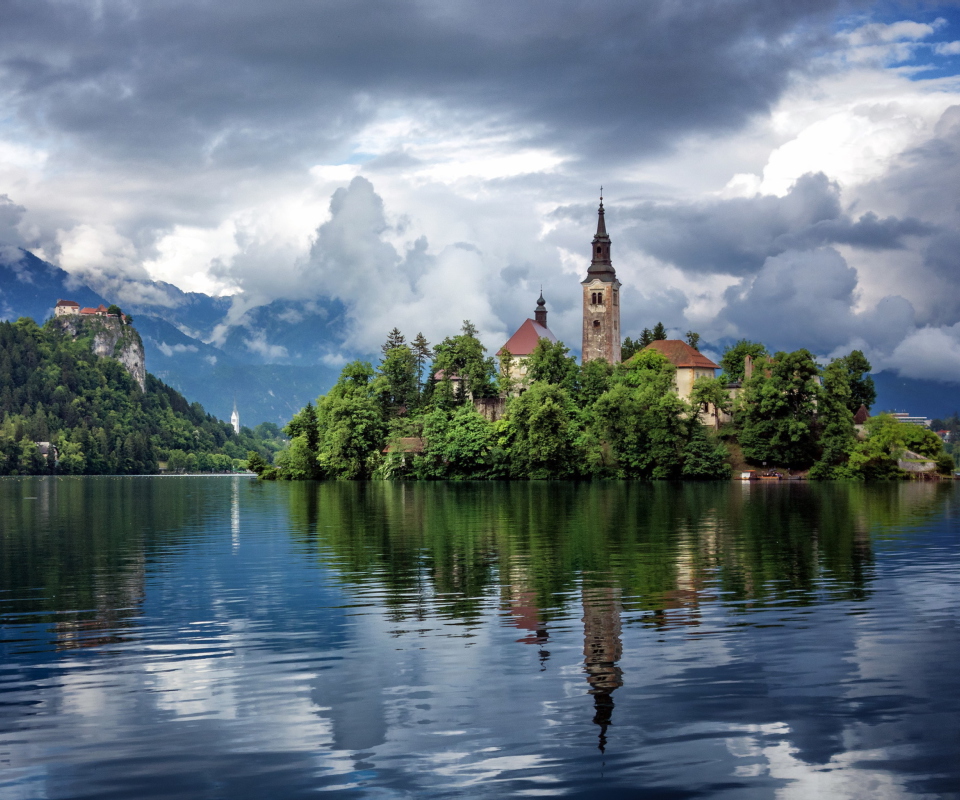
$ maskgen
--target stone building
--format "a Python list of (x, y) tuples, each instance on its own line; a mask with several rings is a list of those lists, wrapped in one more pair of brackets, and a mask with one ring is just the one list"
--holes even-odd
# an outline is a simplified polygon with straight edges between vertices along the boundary
[(515, 393), (521, 392), (528, 386), (527, 379), (528, 360), (541, 338), (553, 343), (557, 342), (557, 338), (550, 330), (547, 325), (547, 313), (545, 301), (541, 292), (537, 305), (534, 319), (526, 319), (523, 323), (504, 345), (498, 350), (496, 355), (503, 365), (507, 352), (512, 358), (510, 365), (510, 378), (514, 381)]
[(598, 213), (598, 226), (592, 245), (592, 260), (585, 279), (581, 283), (583, 290), (582, 362), (598, 359), (603, 359), (612, 364), (619, 363), (621, 359), (621, 343), (619, 290), (621, 285), (617, 278), (610, 257), (611, 242), (605, 228), (604, 209), (601, 195)]

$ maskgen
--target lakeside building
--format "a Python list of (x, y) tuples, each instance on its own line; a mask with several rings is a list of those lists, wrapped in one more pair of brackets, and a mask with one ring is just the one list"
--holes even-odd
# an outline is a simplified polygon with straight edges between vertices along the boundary
[(689, 401), (695, 381), (700, 378), (713, 378), (719, 366), (698, 351), (683, 340), (657, 340), (646, 346), (643, 350), (653, 350), (662, 354), (676, 368), (675, 379), (675, 387), (680, 398), (685, 401)]
[[(58, 299), (54, 309), (54, 316), (59, 317), (79, 315), (80, 316), (93, 316), (118, 318), (117, 315), (108, 313), (108, 308), (102, 304), (95, 308), (91, 307), (87, 307), (81, 308), (77, 302), (70, 300)], [(126, 324), (127, 320), (126, 315), (120, 313), (119, 318)]]
[(558, 340), (547, 325), (547, 315), (546, 304), (541, 290), (533, 320), (528, 318), (496, 353), (502, 363), (508, 352), (512, 358), (509, 369), (509, 376), (515, 385), (514, 394), (522, 393), (528, 386), (527, 380), (528, 360), (541, 338), (555, 344)]
[(240, 417), (237, 408), (235, 399), (234, 401), (233, 408), (230, 421), (235, 433), (240, 434)]
[(611, 261), (611, 241), (605, 227), (604, 207), (601, 193), (597, 230), (592, 243), (592, 260), (582, 284), (582, 340), (581, 363), (601, 358), (612, 364), (620, 363), (621, 359), (621, 342), (619, 290), (621, 286)]

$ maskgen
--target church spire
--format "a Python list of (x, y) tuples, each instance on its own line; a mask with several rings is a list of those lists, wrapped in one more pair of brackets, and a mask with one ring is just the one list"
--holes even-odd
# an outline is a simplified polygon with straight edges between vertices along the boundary
[(535, 321), (546, 328), (547, 322), (547, 311), (545, 305), (545, 299), (544, 299), (541, 286), (541, 290), (539, 298), (537, 302), (537, 307), (535, 311)]
[(611, 242), (606, 230), (602, 191), (602, 187), (598, 216), (597, 231), (592, 242), (592, 261), (588, 271), (588, 277), (598, 277), (602, 280), (607, 281), (615, 280), (616, 276), (610, 257), (610, 248)]

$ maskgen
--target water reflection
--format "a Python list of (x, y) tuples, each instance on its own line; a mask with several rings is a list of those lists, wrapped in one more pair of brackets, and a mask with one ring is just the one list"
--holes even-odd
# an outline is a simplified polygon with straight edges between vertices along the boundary
[(954, 630), (960, 601), (953, 485), (922, 484), (883, 487), (518, 484), (485, 485), (263, 484), (241, 479), (58, 479), (0, 480), (0, 761), (11, 766), (0, 786), (2, 796), (300, 797), (324, 788), (382, 796), (591, 795), (600, 780), (611, 797), (645, 787), (669, 796), (801, 796), (806, 791), (854, 797), (872, 782), (892, 795), (935, 794), (960, 775), (948, 753), (958, 708), (958, 681), (943, 666), (960, 658)]

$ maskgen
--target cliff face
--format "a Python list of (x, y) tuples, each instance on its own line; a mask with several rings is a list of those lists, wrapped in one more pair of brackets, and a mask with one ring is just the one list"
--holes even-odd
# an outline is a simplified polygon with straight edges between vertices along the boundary
[(88, 317), (66, 316), (54, 319), (54, 323), (75, 339), (90, 338), (92, 351), (99, 357), (108, 357), (116, 359), (136, 381), (142, 390), (145, 390), (145, 381), (146, 375), (143, 343), (137, 331), (131, 325), (126, 325), (117, 318), (92, 316)]

